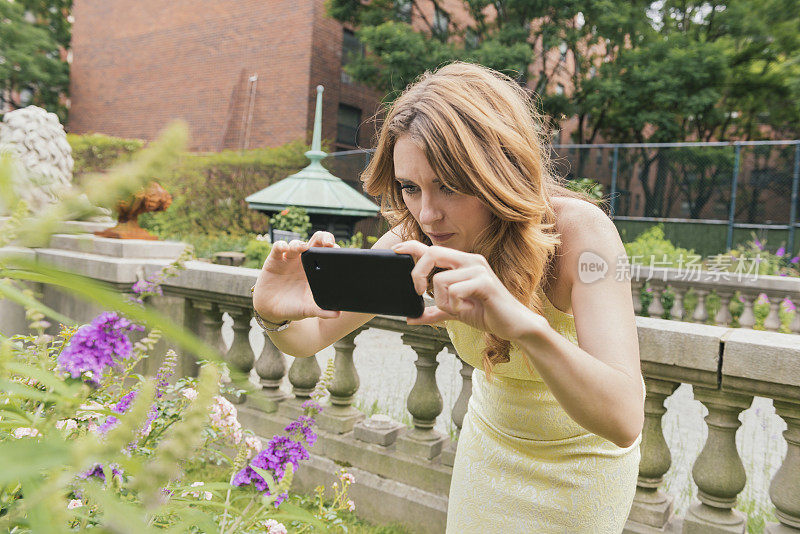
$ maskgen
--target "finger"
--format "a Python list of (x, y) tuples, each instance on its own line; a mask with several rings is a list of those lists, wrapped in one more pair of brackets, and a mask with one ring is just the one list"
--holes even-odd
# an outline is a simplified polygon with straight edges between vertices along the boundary
[(417, 318), (407, 317), (407, 324), (412, 325), (420, 325), (431, 324), (447, 320), (453, 320), (457, 317), (442, 310), (436, 306), (430, 306), (425, 308), (423, 314)]
[(473, 308), (475, 304), (474, 301), (479, 301), (484, 299), (486, 294), (486, 281), (480, 278), (472, 278), (451, 284), (448, 288), (448, 306), (452, 313), (457, 315)]
[(399, 243), (393, 246), (391, 249), (397, 253), (406, 254), (410, 254), (413, 258), (415, 262), (419, 260), (427, 250), (429, 247), (421, 242), (414, 240), (410, 240)]
[(309, 247), (308, 243), (303, 241), (297, 240), (293, 240), (289, 243), (287, 252), (285, 254), (286, 259), (292, 259), (296, 258), (305, 250)]
[(434, 289), (435, 304), (441, 309), (450, 313), (454, 313), (453, 303), (450, 298), (449, 293), (449, 287), (455, 283), (479, 277), (482, 273), (482, 269), (477, 266), (472, 266), (440, 272), (434, 275), (432, 280)]
[(275, 254), (274, 259), (278, 261), (282, 261), (285, 253), (288, 249), (288, 242), (281, 240), (274, 242), (269, 255)]
[(419, 259), (412, 270), (411, 275), (418, 293), (421, 294), (427, 289), (427, 278), (434, 267), (439, 267), (451, 269), (455, 269), (463, 266), (463, 260), (468, 258), (458, 258), (459, 254), (464, 254), (464, 253), (443, 247), (433, 246), (428, 248), (426, 252)]
[(316, 231), (313, 235), (309, 241), (309, 246), (320, 247), (332, 247), (335, 245), (335, 241), (334, 236), (330, 232), (322, 231)]

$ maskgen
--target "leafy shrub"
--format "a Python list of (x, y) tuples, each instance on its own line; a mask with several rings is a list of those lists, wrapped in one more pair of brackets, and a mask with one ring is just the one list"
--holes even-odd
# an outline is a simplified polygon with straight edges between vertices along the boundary
[(244, 251), (245, 255), (245, 262), (244, 267), (247, 267), (260, 269), (264, 263), (271, 250), (272, 244), (265, 239), (261, 239), (257, 238), (249, 241), (245, 247)]
[(127, 139), (108, 136), (100, 134), (87, 134), (83, 135), (67, 134), (67, 139), (72, 149), (72, 155), (74, 162), (73, 172), (77, 185), (81, 184), (83, 175), (102, 172), (123, 161), (127, 161), (144, 146), (144, 141), (136, 139)]
[(290, 206), (269, 219), (270, 225), (273, 230), (294, 232), (301, 235), (302, 240), (308, 239), (308, 232), (311, 227), (310, 218), (304, 208), (294, 206)]

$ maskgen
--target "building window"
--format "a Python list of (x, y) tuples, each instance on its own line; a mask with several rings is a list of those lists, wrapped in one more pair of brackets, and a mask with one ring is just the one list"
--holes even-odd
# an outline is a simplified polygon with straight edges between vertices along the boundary
[(434, 19), (433, 26), (434, 30), (439, 37), (443, 38), (447, 36), (450, 21), (447, 13), (442, 10), (438, 7), (436, 7), (434, 15)]
[(555, 94), (558, 95), (564, 95), (565, 91), (565, 88), (563, 84), (559, 83), (556, 86), (555, 90)]
[(361, 122), (361, 110), (355, 107), (343, 104), (340, 104), (338, 108), (337, 129), (337, 136), (336, 143), (354, 147), (358, 146), (358, 129)]
[(364, 53), (364, 49), (362, 44), (351, 30), (345, 29), (343, 31), (341, 66), (341, 81), (345, 83), (353, 83), (352, 77), (347, 74), (344, 70), (344, 67), (354, 59), (363, 57)]
[(403, 22), (411, 23), (412, 19), (412, 9), (413, 5), (412, 0), (396, 0), (395, 5), (397, 19)]

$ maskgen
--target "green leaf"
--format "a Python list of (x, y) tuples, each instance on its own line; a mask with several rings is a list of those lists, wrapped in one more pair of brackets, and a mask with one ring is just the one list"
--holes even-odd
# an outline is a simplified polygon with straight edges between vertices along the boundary
[(50, 438), (46, 437), (22, 438), (0, 443), (0, 484), (7, 484), (19, 481), (34, 476), (38, 476), (38, 472), (64, 465), (64, 459), (69, 457), (69, 445), (60, 437)]
[(73, 320), (41, 303), (32, 297), (28, 296), (8, 282), (4, 280), (0, 280), (0, 295), (26, 308), (30, 308), (66, 325), (70, 326), (75, 323)]

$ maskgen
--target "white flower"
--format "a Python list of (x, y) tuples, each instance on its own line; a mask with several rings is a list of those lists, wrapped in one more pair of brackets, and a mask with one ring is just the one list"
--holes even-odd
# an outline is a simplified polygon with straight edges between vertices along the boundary
[(186, 398), (191, 401), (193, 401), (197, 398), (198, 394), (197, 390), (196, 390), (192, 388), (187, 388), (182, 390), (182, 395)]
[(57, 421), (55, 425), (57, 429), (61, 430), (65, 430), (66, 432), (70, 432), (77, 429), (77, 421), (73, 419), (66, 419)]
[(24, 427), (19, 427), (14, 430), (13, 434), (15, 438), (20, 439), (23, 437), (35, 437), (40, 435), (38, 430), (34, 428)]
[(80, 406), (78, 411), (76, 415), (77, 419), (83, 420), (92, 419), (98, 419), (105, 416), (103, 414), (96, 412), (99, 410), (107, 410), (107, 408), (101, 404), (95, 401), (90, 401), (89, 403), (83, 404)]
[(78, 508), (84, 506), (81, 500), (75, 499), (71, 499), (67, 506), (67, 509), (73, 509)]
[(355, 504), (353, 500), (348, 500), (347, 502), (348, 510), (351, 511), (351, 512), (355, 510)]
[(263, 447), (261, 439), (255, 436), (247, 436), (245, 439), (245, 443), (248, 448), (257, 453), (257, 452), (261, 451)]
[(267, 534), (288, 534), (286, 527), (281, 523), (273, 519), (264, 520), (264, 524), (267, 528)]
[[(202, 498), (206, 500), (212, 500), (213, 494), (209, 491), (202, 491), (204, 492), (196, 491), (191, 492), (184, 492), (181, 496), (186, 496), (188, 495), (197, 498)], [(198, 481), (191, 484), (191, 487), (199, 487), (204, 486), (204, 482)]]

